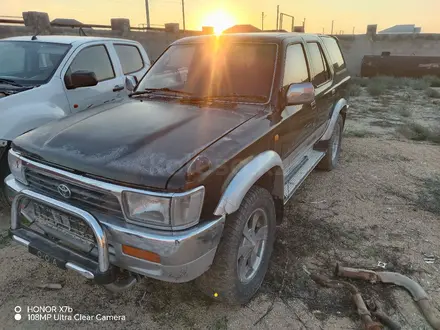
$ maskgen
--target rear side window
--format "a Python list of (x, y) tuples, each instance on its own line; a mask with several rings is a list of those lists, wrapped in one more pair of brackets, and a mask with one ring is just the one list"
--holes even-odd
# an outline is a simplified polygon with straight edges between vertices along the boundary
[(330, 55), (333, 68), (334, 68), (335, 72), (338, 72), (342, 70), (346, 67), (344, 59), (341, 51), (336, 39), (328, 37), (323, 37), (322, 39), (326, 48)]
[(144, 63), (140, 52), (137, 46), (129, 45), (116, 44), (114, 46), (121, 63), (124, 74), (128, 74), (139, 71), (144, 67)]
[(287, 46), (286, 56), (286, 60), (283, 81), (283, 86), (285, 86), (296, 83), (301, 83), (310, 81), (307, 63), (305, 57), (303, 46), (299, 44)]
[(314, 70), (315, 75), (312, 81), (315, 86), (319, 86), (324, 83), (330, 79), (330, 75), (326, 60), (320, 45), (317, 43), (308, 43), (308, 47), (310, 55), (311, 64)]
[(69, 69), (68, 74), (73, 73), (77, 71), (89, 71), (94, 72), (96, 76), (98, 81), (108, 80), (115, 77), (115, 75), (111, 61), (108, 54), (107, 50), (104, 45), (98, 45), (85, 48), (79, 52), (73, 61)]

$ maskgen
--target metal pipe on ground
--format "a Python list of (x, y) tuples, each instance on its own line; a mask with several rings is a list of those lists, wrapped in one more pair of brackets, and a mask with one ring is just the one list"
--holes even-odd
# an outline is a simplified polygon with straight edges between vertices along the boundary
[(372, 315), (388, 328), (392, 330), (400, 330), (403, 328), (398, 323), (393, 320), (381, 310), (378, 307), (373, 301), (367, 301), (366, 303), (367, 307)]
[(357, 311), (361, 318), (364, 325), (364, 329), (369, 330), (378, 330), (383, 329), (383, 326), (379, 323), (372, 321), (371, 314), (368, 309), (364, 302), (360, 293), (356, 286), (355, 286), (350, 283), (342, 281), (329, 279), (324, 276), (315, 274), (310, 274), (311, 278), (317, 283), (323, 286), (331, 288), (338, 288), (336, 289), (344, 288), (350, 291), (353, 300), (357, 308)]
[(389, 283), (404, 287), (408, 291), (409, 291), (413, 298), (421, 310), (426, 319), (433, 329), (440, 330), (440, 320), (436, 315), (436, 311), (430, 302), (427, 294), (421, 286), (416, 282), (401, 274), (392, 272), (376, 272), (369, 270), (344, 267), (337, 264), (335, 271), (335, 275), (341, 277), (366, 280), (374, 283), (378, 282)]

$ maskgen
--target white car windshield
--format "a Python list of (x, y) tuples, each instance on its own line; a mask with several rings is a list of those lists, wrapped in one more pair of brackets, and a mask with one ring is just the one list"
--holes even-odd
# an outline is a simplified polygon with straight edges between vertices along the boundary
[(6, 84), (33, 85), (37, 85), (45, 83), (51, 78), (70, 47), (71, 45), (41, 42), (37, 41), (0, 41), (0, 84)]
[(273, 81), (277, 51), (277, 44), (261, 43), (229, 42), (215, 40), (210, 42), (172, 45), (153, 65), (138, 86), (137, 92), (141, 93), (146, 90), (152, 91), (157, 90), (179, 93), (202, 98), (233, 98), (239, 101), (265, 102), (269, 99)]

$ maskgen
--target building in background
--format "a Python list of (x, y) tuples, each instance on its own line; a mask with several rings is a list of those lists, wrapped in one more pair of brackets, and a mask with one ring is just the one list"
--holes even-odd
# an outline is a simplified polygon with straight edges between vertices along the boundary
[(245, 24), (243, 25), (235, 25), (223, 31), (222, 33), (244, 33), (255, 32), (259, 32), (262, 30), (250, 24)]
[(413, 24), (406, 24), (402, 25), (396, 25), (394, 26), (378, 32), (378, 34), (408, 34), (421, 33), (421, 27), (417, 27)]
[(77, 26), (84, 25), (83, 23), (75, 19), (57, 18), (53, 20), (52, 19), (51, 24), (58, 24), (69, 25), (73, 25)]

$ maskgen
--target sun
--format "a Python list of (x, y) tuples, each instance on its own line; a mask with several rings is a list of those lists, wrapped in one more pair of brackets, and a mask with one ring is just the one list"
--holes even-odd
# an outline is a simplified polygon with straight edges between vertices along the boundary
[(212, 26), (214, 29), (214, 33), (218, 35), (222, 33), (224, 30), (234, 25), (235, 25), (235, 20), (233, 16), (222, 10), (217, 10), (215, 11), (210, 13), (204, 18), (203, 22), (203, 26)]

